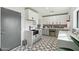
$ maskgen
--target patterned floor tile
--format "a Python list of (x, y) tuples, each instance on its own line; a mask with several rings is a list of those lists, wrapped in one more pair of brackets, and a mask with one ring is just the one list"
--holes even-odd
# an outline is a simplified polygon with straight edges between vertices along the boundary
[(33, 45), (31, 49), (26, 49), (25, 47), (21, 46), (18, 47), (12, 50), (13, 51), (55, 51), (56, 49), (57, 41), (56, 37), (48, 36), (42, 36), (42, 39), (38, 41), (34, 44)]

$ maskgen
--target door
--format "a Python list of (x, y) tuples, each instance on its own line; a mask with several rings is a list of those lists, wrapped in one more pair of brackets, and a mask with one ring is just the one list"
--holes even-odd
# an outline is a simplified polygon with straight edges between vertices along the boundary
[(21, 43), (21, 14), (17, 12), (7, 9), (3, 8), (1, 8), (1, 33), (2, 31), (1, 36), (1, 46), (2, 50), (9, 50), (14, 48), (20, 45)]

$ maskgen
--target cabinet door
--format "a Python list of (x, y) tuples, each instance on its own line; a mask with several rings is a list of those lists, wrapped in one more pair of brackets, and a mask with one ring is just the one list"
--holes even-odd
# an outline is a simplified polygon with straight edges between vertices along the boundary
[(46, 35), (49, 35), (49, 29), (46, 29)]
[(38, 18), (39, 20), (38, 13), (33, 11), (34, 10), (26, 9), (25, 11), (26, 15), (25, 13), (26, 17), (24, 17), (28, 20), (35, 20), (36, 24), (38, 24)]
[(20, 45), (21, 43), (21, 14), (17, 12), (7, 9), (3, 8), (1, 8), (1, 33), (2, 31), (1, 40), (1, 48), (4, 50), (9, 50), (14, 48)]
[(46, 30), (42, 29), (42, 34), (45, 35), (45, 31)]
[(28, 10), (28, 19), (30, 20), (34, 20), (34, 12), (30, 10)]

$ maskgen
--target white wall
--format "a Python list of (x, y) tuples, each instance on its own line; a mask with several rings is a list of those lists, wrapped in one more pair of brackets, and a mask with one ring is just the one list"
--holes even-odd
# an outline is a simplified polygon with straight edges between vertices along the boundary
[[(35, 29), (36, 28), (38, 23), (39, 23), (39, 14), (33, 11), (34, 10), (26, 9), (25, 12), (25, 17), (24, 26), (25, 30), (29, 30), (29, 26), (31, 26)], [(34, 20), (36, 21), (27, 21), (29, 20)], [(34, 19), (32, 19), (32, 18), (33, 18)]]
[(77, 12), (79, 9), (79, 8), (76, 8), (73, 12), (73, 28), (77, 28)]
[(22, 7), (4, 7), (7, 8), (21, 13), (21, 40), (25, 39), (24, 38), (24, 15), (25, 17), (24, 8)]
[(46, 24), (53, 24), (51, 23), (56, 24), (66, 24), (66, 20), (70, 19), (69, 18), (69, 16), (67, 15), (58, 15), (60, 16), (55, 16), (43, 17), (43, 21), (44, 19), (43, 23)]
[(76, 19), (74, 22), (74, 12), (76, 8), (77, 7), (72, 7), (72, 9), (71, 7), (69, 11), (70, 19), (70, 31), (72, 31), (72, 28), (77, 26), (76, 25), (76, 23), (75, 25)]
[(43, 25), (43, 19), (42, 15), (39, 14), (39, 17), (38, 24), (40, 24), (42, 29)]

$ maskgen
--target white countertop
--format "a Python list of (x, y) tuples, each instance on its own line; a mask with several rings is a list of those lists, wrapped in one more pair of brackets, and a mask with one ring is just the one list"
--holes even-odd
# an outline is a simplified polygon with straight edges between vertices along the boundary
[(75, 39), (79, 41), (79, 35), (76, 36), (75, 34), (71, 33), (70, 32), (70, 36), (74, 37)]
[(68, 41), (72, 41), (69, 36), (69, 32), (65, 31), (59, 31), (58, 38), (56, 39), (61, 40)]
[(68, 30), (68, 28), (40, 28), (43, 29), (51, 29), (62, 30)]

